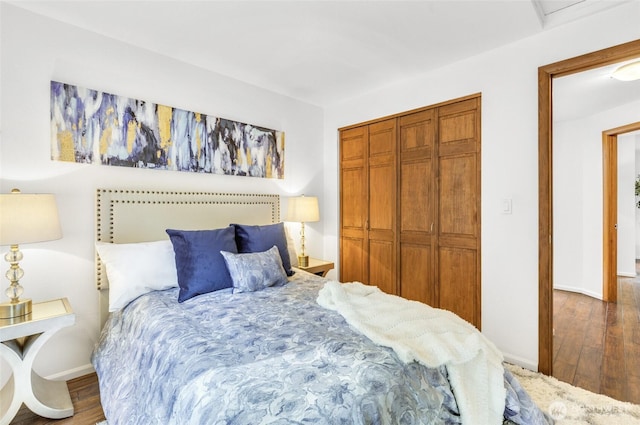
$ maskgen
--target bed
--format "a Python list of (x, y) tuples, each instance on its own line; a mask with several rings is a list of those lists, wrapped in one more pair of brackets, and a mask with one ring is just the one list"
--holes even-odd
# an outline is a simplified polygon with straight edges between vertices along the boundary
[[(442, 316), (423, 305), (383, 294), (375, 288), (355, 283), (341, 284), (297, 269), (291, 240), (280, 222), (279, 196), (100, 189), (97, 194), (96, 223), (97, 281), (105, 323), (91, 359), (99, 378), (102, 405), (109, 424), (416, 424), (549, 424), (553, 421), (537, 407), (509, 372), (499, 367), (500, 407), (498, 419), (479, 409), (492, 391), (477, 391), (484, 375), (473, 372), (474, 379), (469, 379), (469, 362), (432, 365), (419, 351), (441, 346), (432, 330), (411, 334), (400, 326), (425, 315), (437, 315), (424, 320), (443, 320)], [(379, 332), (380, 321), (388, 321), (385, 309), (397, 320), (390, 333)], [(458, 355), (468, 352), (466, 343), (445, 344)], [(398, 345), (399, 334), (414, 342), (423, 339), (420, 346)], [(478, 331), (464, 336), (471, 346), (483, 338)], [(468, 326), (446, 316), (460, 328)]]

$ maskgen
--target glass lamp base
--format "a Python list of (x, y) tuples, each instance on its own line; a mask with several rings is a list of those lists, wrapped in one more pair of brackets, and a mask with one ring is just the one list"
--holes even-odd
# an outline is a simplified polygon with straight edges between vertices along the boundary
[(32, 299), (21, 299), (16, 302), (9, 302), (0, 304), (0, 319), (14, 319), (23, 318), (28, 315), (32, 312)]

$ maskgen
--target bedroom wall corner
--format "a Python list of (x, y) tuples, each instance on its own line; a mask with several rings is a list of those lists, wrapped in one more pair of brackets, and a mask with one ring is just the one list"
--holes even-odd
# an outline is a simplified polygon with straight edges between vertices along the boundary
[[(58, 333), (49, 341), (36, 361), (36, 371), (43, 376), (67, 379), (90, 370), (90, 355), (99, 334), (98, 292), (95, 287), (94, 270), (94, 214), (96, 188), (120, 188), (166, 190), (189, 190), (215, 192), (274, 193), (284, 197), (302, 193), (317, 194), (323, 203), (324, 189), (322, 109), (203, 69), (29, 12), (16, 5), (0, 2), (0, 83), (2, 119), (0, 153), (0, 189), (4, 194), (16, 186), (26, 193), (46, 192), (55, 193), (62, 224), (63, 238), (57, 241), (22, 246), (25, 295), (37, 302), (67, 296), (76, 315), (76, 325)], [(49, 86), (52, 79), (58, 81), (285, 131), (285, 178), (281, 180), (201, 174), (58, 162), (50, 159), (50, 111)], [(323, 256), (323, 222), (310, 224), (308, 232), (308, 252), (315, 256)], [(0, 383), (6, 381), (6, 367), (1, 367)]]

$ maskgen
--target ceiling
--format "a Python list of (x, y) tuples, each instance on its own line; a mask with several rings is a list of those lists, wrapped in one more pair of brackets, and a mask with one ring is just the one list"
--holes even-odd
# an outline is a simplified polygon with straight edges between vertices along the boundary
[(539, 33), (551, 26), (556, 26), (632, 0), (460, 0), (366, 1), (362, 0), (234, 1), (99, 1), (50, 1), (9, 1), (12, 5), (221, 74), (312, 104), (324, 106), (403, 80)]
[(618, 81), (611, 77), (613, 71), (624, 64), (639, 60), (635, 59), (582, 72), (554, 79), (553, 84), (553, 113), (554, 121), (564, 121), (592, 115), (593, 113), (604, 111), (640, 100), (640, 80), (632, 81)]

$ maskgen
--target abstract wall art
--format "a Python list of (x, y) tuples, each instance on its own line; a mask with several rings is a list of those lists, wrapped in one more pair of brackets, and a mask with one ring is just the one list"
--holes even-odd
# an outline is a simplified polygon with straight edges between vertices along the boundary
[(58, 82), (51, 81), (51, 156), (53, 160), (143, 168), (283, 179), (284, 175), (284, 132), (154, 103), (134, 99)]

